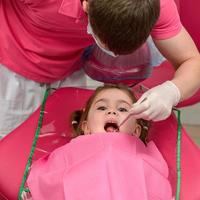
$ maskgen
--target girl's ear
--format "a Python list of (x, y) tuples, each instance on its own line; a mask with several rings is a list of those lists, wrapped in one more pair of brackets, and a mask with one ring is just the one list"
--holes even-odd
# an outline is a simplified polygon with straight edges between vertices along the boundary
[(89, 9), (88, 5), (88, 1), (87, 0), (83, 0), (82, 5), (84, 12), (88, 13), (88, 7)]
[(81, 128), (84, 133), (84, 135), (90, 134), (90, 129), (89, 129), (87, 121), (86, 120), (82, 122), (81, 127)]
[(139, 138), (140, 137), (142, 128), (140, 128), (142, 127), (138, 124), (137, 123), (133, 134), (134, 135)]

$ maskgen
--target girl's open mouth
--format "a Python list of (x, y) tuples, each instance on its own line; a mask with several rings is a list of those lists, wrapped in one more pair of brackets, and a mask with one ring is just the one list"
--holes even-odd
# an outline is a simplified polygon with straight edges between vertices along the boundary
[(117, 123), (111, 122), (107, 122), (104, 127), (104, 130), (107, 132), (119, 132), (119, 128)]

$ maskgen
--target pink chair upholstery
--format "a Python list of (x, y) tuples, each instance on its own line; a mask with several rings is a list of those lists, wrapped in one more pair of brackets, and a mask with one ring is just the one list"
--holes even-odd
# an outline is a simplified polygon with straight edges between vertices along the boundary
[[(198, 188), (200, 184), (200, 170), (199, 172), (200, 162), (199, 158), (200, 154), (200, 150), (193, 142), (188, 135), (184, 128), (182, 128), (181, 145), (181, 191), (180, 200), (195, 200), (200, 199), (200, 192)], [(177, 131), (177, 121), (174, 115), (170, 115), (172, 116), (165, 121), (153, 123), (150, 133), (150, 137), (155, 143), (167, 162), (169, 169), (169, 179), (172, 186), (173, 194), (175, 194), (176, 190), (176, 181), (177, 177), (176, 168), (176, 153)]]

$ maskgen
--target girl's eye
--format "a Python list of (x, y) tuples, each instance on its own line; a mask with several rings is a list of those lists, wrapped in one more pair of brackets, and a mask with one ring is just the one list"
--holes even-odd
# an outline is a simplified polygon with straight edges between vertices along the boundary
[(97, 107), (97, 110), (106, 110), (106, 107), (104, 106), (101, 106)]
[(128, 109), (121, 107), (117, 109), (121, 112), (128, 112)]

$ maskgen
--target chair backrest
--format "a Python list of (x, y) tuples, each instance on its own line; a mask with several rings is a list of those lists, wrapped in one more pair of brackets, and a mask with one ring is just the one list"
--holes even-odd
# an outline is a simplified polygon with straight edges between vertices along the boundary
[[(200, 154), (200, 149), (193, 142), (188, 135), (185, 129), (182, 127), (181, 134), (181, 187), (180, 200), (195, 200), (200, 199), (200, 192), (197, 185), (200, 185), (200, 170), (199, 172), (200, 162), (199, 158)], [(177, 150), (176, 146), (177, 142), (177, 120), (175, 115), (171, 115), (167, 120), (160, 122), (153, 123), (150, 131), (149, 138), (153, 140), (164, 157), (167, 162), (169, 169), (169, 179), (172, 186), (174, 196), (176, 192), (177, 176), (177, 172), (176, 165), (177, 155), (176, 157)]]

